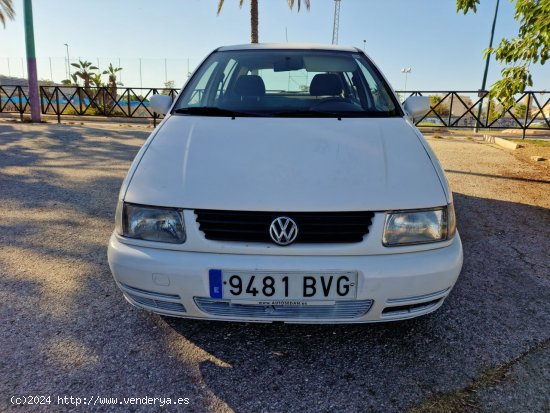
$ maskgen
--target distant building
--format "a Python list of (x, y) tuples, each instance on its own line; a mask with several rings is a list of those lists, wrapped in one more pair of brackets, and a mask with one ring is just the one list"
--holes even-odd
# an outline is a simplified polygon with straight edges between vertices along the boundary
[[(461, 98), (459, 100), (456, 96), (453, 98), (451, 112), (452, 116), (457, 117), (462, 117), (464, 114), (464, 118), (472, 118), (473, 116), (468, 110), (472, 105), (472, 100), (469, 96), (463, 95), (457, 95)], [(450, 100), (449, 103), (450, 105)]]

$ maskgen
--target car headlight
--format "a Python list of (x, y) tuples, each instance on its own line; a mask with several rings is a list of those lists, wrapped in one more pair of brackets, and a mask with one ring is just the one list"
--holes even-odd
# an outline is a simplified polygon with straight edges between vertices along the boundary
[(385, 223), (383, 238), (383, 244), (388, 247), (444, 241), (451, 239), (454, 235), (456, 231), (456, 223), (454, 207), (452, 203), (447, 206), (427, 210), (413, 211), (402, 211), (387, 213)]
[(182, 210), (173, 208), (144, 206), (124, 203), (121, 200), (117, 206), (115, 222), (116, 231), (119, 235), (130, 238), (151, 241), (179, 244), (184, 243), (186, 238)]

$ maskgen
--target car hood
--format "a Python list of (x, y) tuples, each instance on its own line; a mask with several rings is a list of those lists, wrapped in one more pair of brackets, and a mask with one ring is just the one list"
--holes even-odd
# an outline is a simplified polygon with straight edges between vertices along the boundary
[(125, 195), (125, 202), (196, 209), (295, 211), (384, 210), (435, 207), (446, 204), (446, 196), (435, 168), (414, 129), (402, 118), (276, 118), (172, 116), (164, 121), (137, 163)]

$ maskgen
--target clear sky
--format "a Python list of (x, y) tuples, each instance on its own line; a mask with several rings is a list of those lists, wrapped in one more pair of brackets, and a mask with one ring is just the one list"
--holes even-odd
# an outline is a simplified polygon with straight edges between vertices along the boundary
[[(206, 54), (220, 45), (247, 43), (250, 38), (249, 7), (248, 0), (240, 11), (237, 0), (226, 0), (221, 15), (216, 15), (218, 0), (159, 0), (155, 2), (142, 0), (33, 0), (39, 78), (60, 80), (66, 77), (66, 49), (63, 43), (68, 43), (71, 60), (79, 57), (104, 67), (110, 62), (123, 67), (122, 80), (126, 86), (140, 86), (139, 61), (141, 57), (141, 82), (144, 87), (161, 87), (165, 80), (175, 80), (178, 88), (187, 76), (187, 67), (193, 70)], [(366, 50), (386, 75), (394, 88), (403, 90), (406, 80), (400, 68), (412, 67), (406, 89), (427, 90), (477, 90), (481, 85), (484, 63), (481, 53), (488, 45), (491, 24), (496, 0), (481, 0), (477, 14), (457, 15), (455, 0), (341, 0), (339, 44), (361, 47), (366, 39)], [(334, 0), (311, 0), (311, 10), (290, 11), (286, 0), (259, 0), (260, 42), (300, 42), (331, 43), (334, 5)], [(6, 29), (0, 28), (0, 74), (20, 76), (25, 52), (22, 1), (14, 0), (17, 18), (7, 22)], [(501, 0), (495, 41), (516, 35), (518, 26), (513, 17), (513, 3)], [(533, 67), (534, 90), (550, 89), (550, 64)], [(488, 86), (499, 78), (499, 69), (493, 59), (489, 73)]]

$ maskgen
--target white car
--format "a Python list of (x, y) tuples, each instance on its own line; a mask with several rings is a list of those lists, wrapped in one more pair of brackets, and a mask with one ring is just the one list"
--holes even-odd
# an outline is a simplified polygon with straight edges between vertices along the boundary
[(358, 48), (296, 44), (259, 44), (222, 47), (211, 53), (200, 65), (173, 103), (168, 96), (154, 95), (150, 103), (155, 111), (166, 116), (138, 153), (121, 187), (116, 214), (116, 227), (109, 244), (108, 261), (117, 284), (130, 304), (163, 315), (201, 319), (256, 322), (323, 323), (364, 323), (406, 319), (429, 313), (440, 307), (454, 285), (462, 267), (462, 246), (456, 227), (452, 195), (439, 162), (411, 119), (428, 111), (429, 103), (425, 97), (409, 97), (402, 106), (382, 74), (364, 53)]

